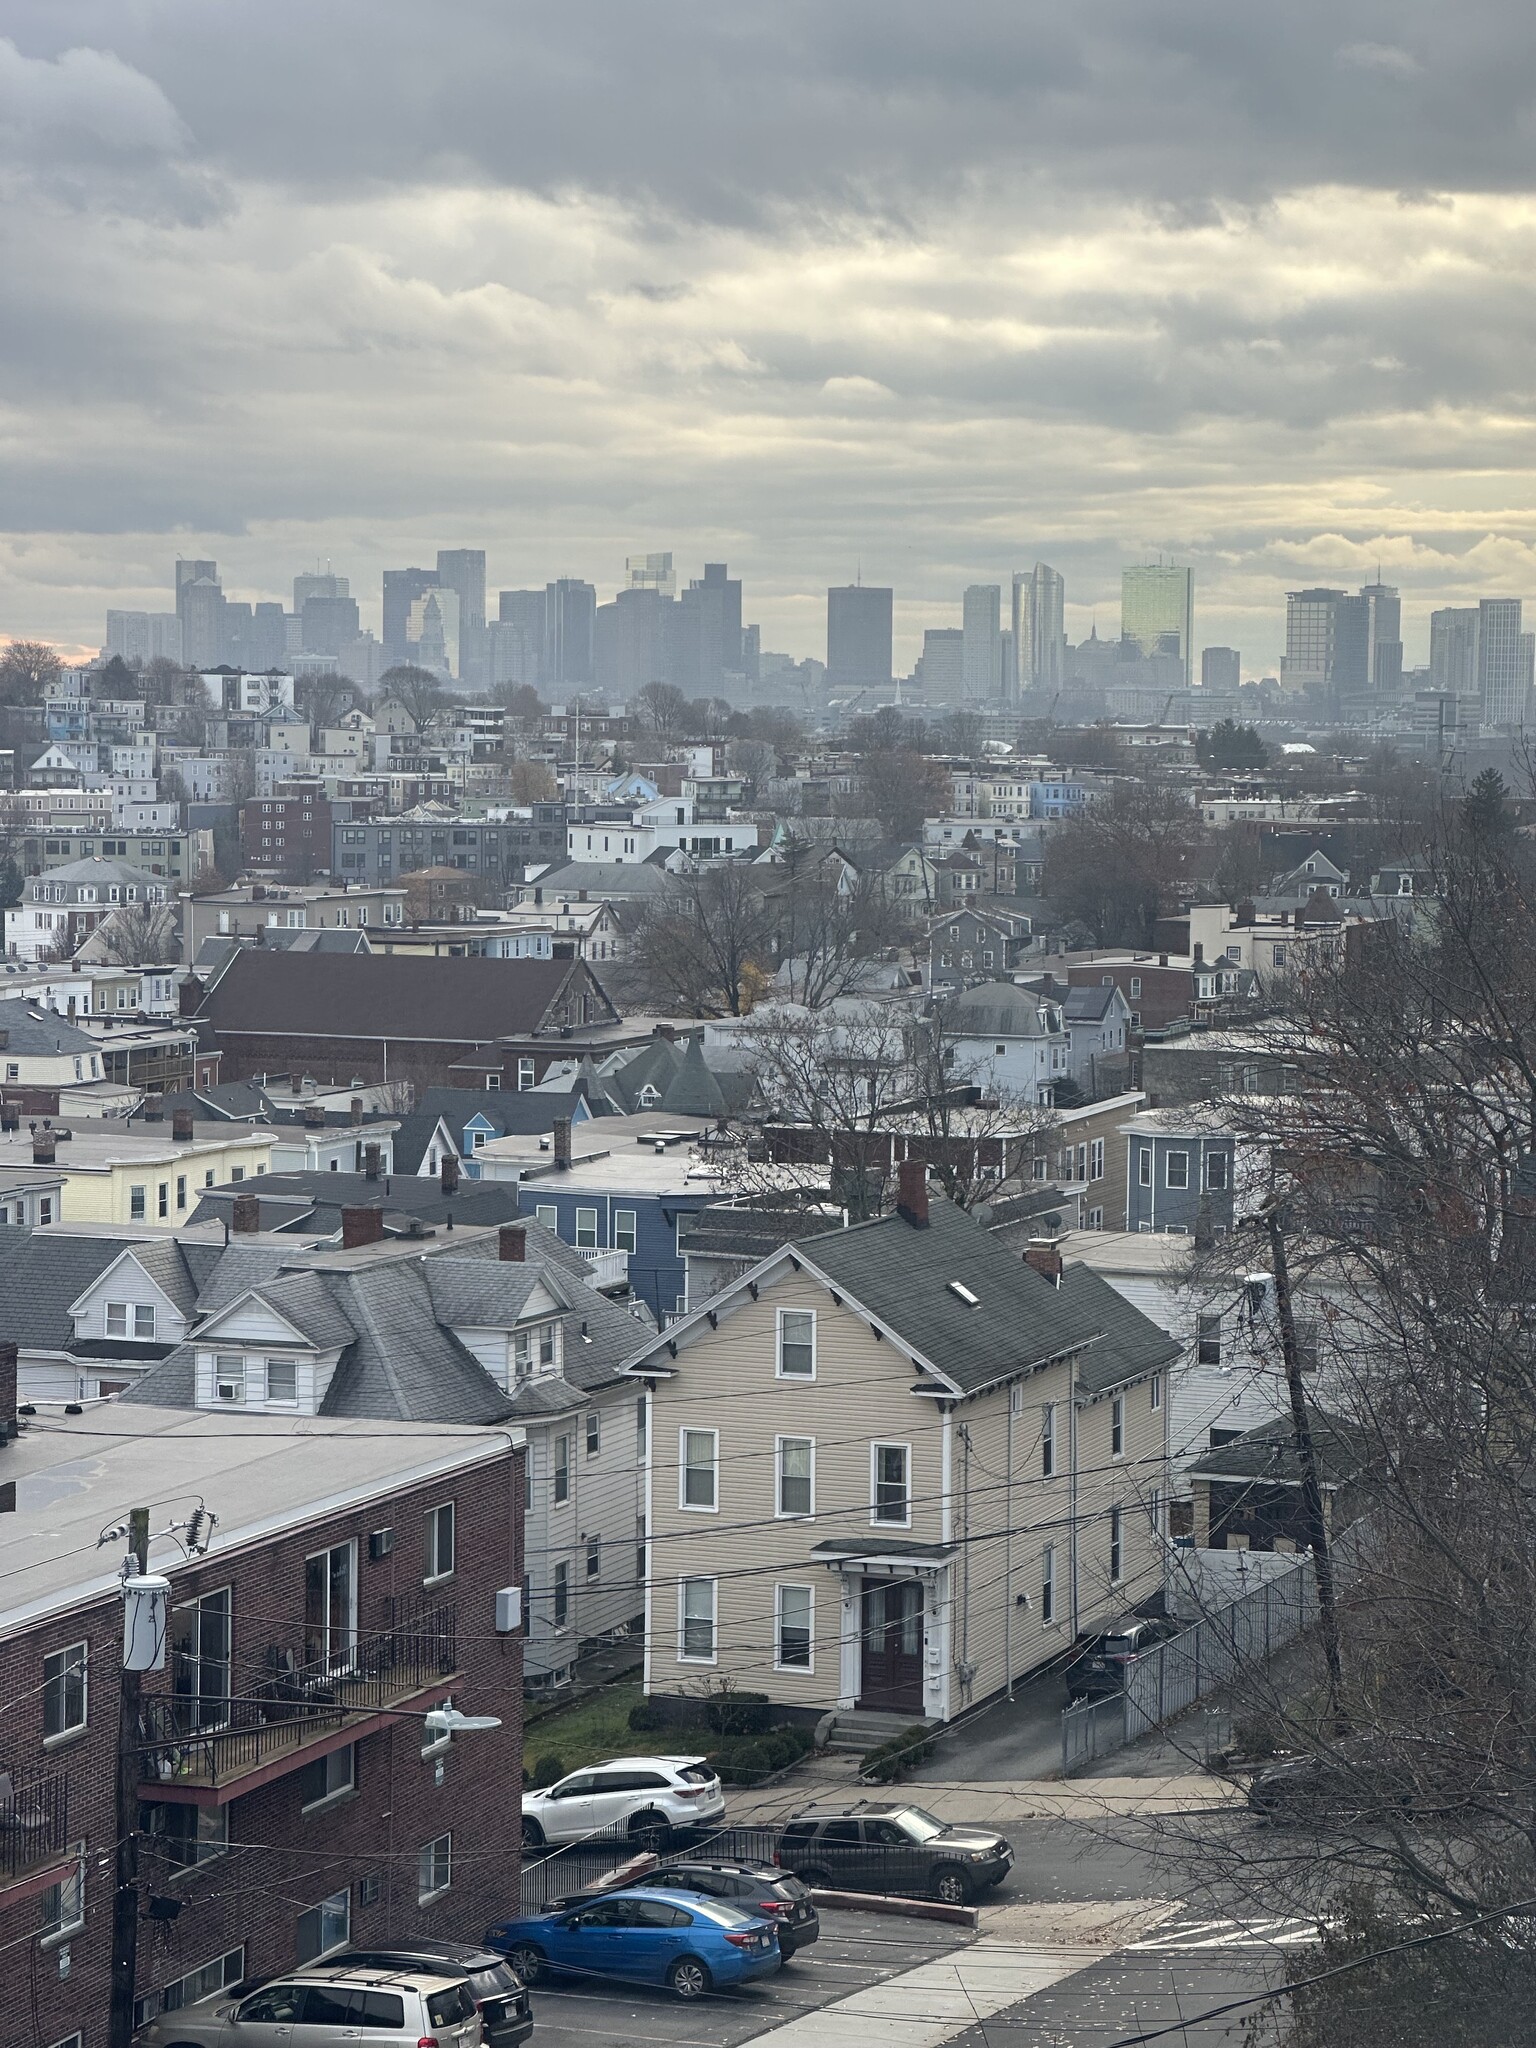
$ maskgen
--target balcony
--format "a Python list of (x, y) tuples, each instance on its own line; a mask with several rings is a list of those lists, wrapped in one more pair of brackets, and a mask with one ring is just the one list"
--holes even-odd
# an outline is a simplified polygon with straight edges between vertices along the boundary
[(413, 1608), (387, 1630), (359, 1637), (321, 1657), (302, 1658), (291, 1646), (271, 1645), (261, 1668), (232, 1673), (241, 1689), (226, 1698), (161, 1696), (145, 1700), (141, 1717), (140, 1798), (216, 1807), (305, 1766), (319, 1756), (388, 1727), (397, 1712), (422, 1713), (454, 1691), (458, 1665), (455, 1609), (450, 1605)]
[(629, 1252), (624, 1250), (582, 1249), (581, 1255), (588, 1263), (590, 1270), (590, 1284), (599, 1291), (628, 1285)]
[(74, 1866), (69, 1837), (67, 1772), (46, 1770), (0, 1770), (0, 1899), (6, 1903), (47, 1887)]

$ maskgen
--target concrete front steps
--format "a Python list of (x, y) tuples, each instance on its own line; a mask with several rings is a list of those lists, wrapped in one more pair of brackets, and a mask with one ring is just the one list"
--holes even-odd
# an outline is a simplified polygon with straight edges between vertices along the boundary
[(917, 1714), (905, 1714), (883, 1711), (855, 1710), (836, 1714), (827, 1742), (829, 1748), (862, 1754), (915, 1726), (934, 1727), (940, 1725)]

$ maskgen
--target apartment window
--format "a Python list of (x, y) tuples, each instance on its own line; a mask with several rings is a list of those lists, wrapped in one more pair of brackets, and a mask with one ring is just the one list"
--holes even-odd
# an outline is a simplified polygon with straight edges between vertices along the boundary
[(268, 1358), (266, 1362), (266, 1398), (269, 1405), (296, 1406), (298, 1401), (297, 1360)]
[(1161, 1374), (1153, 1374), (1149, 1382), (1149, 1404), (1152, 1411), (1161, 1410), (1163, 1399), (1163, 1383)]
[(562, 1560), (555, 1563), (553, 1570), (552, 1605), (551, 1615), (553, 1628), (558, 1631), (567, 1627), (569, 1615), (570, 1570), (568, 1561)]
[(908, 1481), (910, 1450), (909, 1445), (876, 1443), (871, 1448), (872, 1474), (872, 1522), (906, 1526), (910, 1521), (910, 1499)]
[(178, 1175), (176, 1182), (176, 1206), (178, 1210), (185, 1210), (188, 1204), (188, 1184), (186, 1175)]
[(350, 1886), (334, 1893), (298, 1916), (295, 1947), (296, 1961), (301, 1965), (314, 1960), (346, 1945), (350, 1939)]
[(1205, 1154), (1205, 1183), (1208, 1191), (1225, 1191), (1229, 1185), (1230, 1158), (1225, 1151), (1212, 1151)]
[(558, 1206), (551, 1204), (538, 1204), (535, 1208), (535, 1219), (538, 1224), (554, 1233), (558, 1234)]
[(812, 1670), (813, 1612), (813, 1588), (807, 1585), (779, 1585), (776, 1590), (776, 1668)]
[(635, 1575), (637, 1582), (643, 1583), (646, 1577), (647, 1561), (647, 1536), (645, 1516), (636, 1516), (635, 1555)]
[(1056, 1453), (1056, 1404), (1048, 1404), (1043, 1407), (1040, 1439), (1042, 1477), (1049, 1478), (1055, 1476), (1057, 1464)]
[(205, 1188), (212, 1188), (215, 1184), (215, 1170), (211, 1168), (206, 1170), (203, 1184)]
[(452, 1833), (444, 1833), (423, 1846), (418, 1858), (418, 1905), (424, 1905), (439, 1897), (449, 1889), (452, 1879)]
[(1122, 1525), (1123, 1518), (1122, 1509), (1118, 1506), (1111, 1508), (1109, 1515), (1109, 1576), (1111, 1584), (1118, 1584), (1122, 1576), (1123, 1560)]
[(785, 1310), (778, 1312), (778, 1375), (782, 1377), (812, 1378), (815, 1372), (815, 1312), (810, 1310)]
[(594, 1207), (577, 1207), (575, 1213), (575, 1244), (578, 1249), (598, 1249), (598, 1210)]
[(805, 1517), (814, 1513), (814, 1440), (807, 1438), (782, 1436), (776, 1439), (777, 1454), (778, 1496), (776, 1514), (782, 1517)]
[(138, 1341), (154, 1341), (156, 1319), (153, 1305), (143, 1304), (107, 1303), (106, 1308), (106, 1333), (109, 1338), (132, 1338)]
[(1111, 1404), (1111, 1456), (1116, 1457), (1124, 1455), (1124, 1425), (1125, 1403), (1123, 1395), (1114, 1397)]
[(529, 1378), (536, 1366), (542, 1370), (551, 1369), (555, 1365), (556, 1325), (552, 1320), (514, 1332), (512, 1347), (514, 1376), (519, 1381)]
[(130, 1189), (130, 1220), (137, 1221), (147, 1220), (147, 1190), (144, 1184), (131, 1184)]
[(162, 1182), (157, 1185), (157, 1215), (160, 1220), (166, 1219), (169, 1214), (169, 1182)]
[(308, 1557), (305, 1564), (305, 1662), (332, 1670), (350, 1669), (355, 1655), (357, 1618), (357, 1565), (355, 1541), (349, 1541)]
[(85, 1842), (71, 1843), (69, 1854), (74, 1858), (74, 1868), (71, 1874), (50, 1886), (40, 1894), (40, 1938), (45, 1943), (55, 1942), (79, 1930), (85, 1923)]
[(1104, 1228), (1104, 1211), (1102, 1207), (1095, 1207), (1088, 1210), (1087, 1229), (1098, 1230)]
[(232, 1183), (242, 1182), (245, 1177), (245, 1169), (241, 1166), (236, 1166), (231, 1169), (230, 1178)]
[(1042, 1554), (1041, 1593), (1041, 1617), (1043, 1625), (1050, 1625), (1055, 1619), (1056, 1550), (1054, 1545), (1047, 1545)]
[(228, 1807), (206, 1808), (178, 1803), (161, 1806), (161, 1844), (167, 1860), (178, 1869), (193, 1869), (227, 1852), (229, 1846)]
[(601, 1420), (599, 1411), (588, 1411), (585, 1420), (585, 1451), (588, 1458), (599, 1456), (601, 1445)]
[(1295, 1322), (1295, 1337), (1299, 1369), (1305, 1373), (1318, 1371), (1320, 1359), (1320, 1323), (1315, 1319), (1297, 1318)]
[(517, 1061), (517, 1086), (519, 1090), (530, 1089), (535, 1086), (535, 1062), (533, 1058), (523, 1057)]
[(681, 1474), (680, 1507), (714, 1512), (718, 1505), (718, 1432), (713, 1429), (684, 1429), (680, 1432)]
[(1221, 1319), (1219, 1312), (1200, 1312), (1197, 1317), (1197, 1363), (1206, 1366), (1220, 1366), (1222, 1356)]
[(238, 1354), (220, 1354), (215, 1357), (215, 1389), (217, 1401), (221, 1403), (244, 1403), (246, 1396), (246, 1365), (244, 1357)]
[(1272, 947), (1272, 966), (1277, 967), (1284, 967), (1286, 960), (1286, 948), (1282, 945), (1277, 944)]
[(171, 1613), (169, 1642), (173, 1692), (181, 1721), (190, 1732), (220, 1728), (228, 1722), (231, 1687), (232, 1595), (228, 1587), (176, 1604)]
[(1189, 1153), (1183, 1150), (1171, 1150), (1166, 1154), (1165, 1169), (1165, 1179), (1167, 1187), (1171, 1189), (1187, 1189), (1189, 1185)]
[(588, 1580), (596, 1579), (600, 1575), (601, 1541), (599, 1536), (590, 1536), (585, 1539), (585, 1573)]
[(642, 1394), (636, 1399), (636, 1444), (637, 1462), (643, 1462), (647, 1455), (648, 1427), (648, 1412), (647, 1397)]
[(1103, 1179), (1105, 1174), (1105, 1139), (1099, 1138), (1091, 1141), (1089, 1148), (1089, 1180), (1096, 1181)]
[(56, 1740), (85, 1727), (87, 1715), (87, 1643), (81, 1641), (47, 1655), (43, 1658), (43, 1732), (45, 1742)]
[(1149, 1189), (1152, 1185), (1152, 1152), (1150, 1147), (1138, 1147), (1138, 1182), (1141, 1187)]
[(424, 1583), (451, 1576), (455, 1568), (455, 1504), (449, 1501), (434, 1507), (425, 1515)]
[(1129, 995), (1132, 1000), (1140, 999), (1142, 993), (1142, 976), (1130, 976), (1129, 981)]
[(613, 1248), (634, 1256), (637, 1244), (637, 1212), (631, 1209), (616, 1209), (613, 1213)]
[(356, 1744), (349, 1744), (305, 1765), (298, 1775), (302, 1811), (308, 1811), (351, 1792), (356, 1789)]
[(714, 1662), (716, 1653), (716, 1582), (713, 1578), (684, 1579), (679, 1586), (679, 1656), (681, 1660)]
[(559, 1505), (568, 1502), (570, 1494), (570, 1467), (571, 1439), (569, 1434), (562, 1434), (554, 1439), (553, 1453), (553, 1505)]

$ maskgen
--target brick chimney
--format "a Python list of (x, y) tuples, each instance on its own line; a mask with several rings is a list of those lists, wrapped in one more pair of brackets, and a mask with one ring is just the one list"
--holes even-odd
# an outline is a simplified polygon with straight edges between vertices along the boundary
[(552, 1129), (552, 1150), (554, 1163), (557, 1169), (564, 1170), (569, 1169), (572, 1157), (571, 1140), (571, 1120), (567, 1117), (560, 1117), (553, 1120)]
[(460, 1162), (454, 1155), (448, 1154), (442, 1160), (440, 1166), (440, 1190), (442, 1194), (450, 1196), (456, 1193), (460, 1176)]
[(163, 1120), (163, 1095), (157, 1091), (148, 1094), (145, 1099), (143, 1110), (143, 1122), (158, 1122)]
[(376, 1206), (346, 1206), (341, 1210), (342, 1232), (342, 1248), (350, 1249), (381, 1241), (384, 1236), (383, 1209)]
[(364, 1147), (364, 1177), (371, 1181), (377, 1181), (380, 1176), (381, 1149), (377, 1142), (371, 1142)]
[(523, 1263), (526, 1259), (526, 1231), (523, 1226), (507, 1224), (500, 1227), (498, 1239), (499, 1258), (502, 1262)]
[[(1169, 954), (1166, 952), (1161, 952), (1158, 957), (1158, 963), (1159, 967), (1166, 968), (1169, 964)], [(1198, 947), (1197, 950), (1197, 958), (1198, 956)]]
[(653, 1027), (653, 1037), (665, 1039), (670, 1042), (675, 1042), (676, 1036), (675, 1026), (667, 1023), (659, 1023)]
[(13, 1439), (18, 1435), (18, 1345), (14, 1342), (0, 1342), (0, 1446)]
[(323, 1104), (316, 1102), (309, 1102), (303, 1106), (303, 1124), (306, 1129), (323, 1128), (326, 1123), (326, 1113)]
[(231, 1220), (232, 1230), (238, 1234), (254, 1234), (260, 1230), (259, 1198), (254, 1194), (240, 1194), (235, 1197), (232, 1205)]
[(173, 1113), (173, 1139), (179, 1142), (191, 1142), (194, 1135), (194, 1115), (192, 1109), (185, 1107), (177, 1107)]
[(1047, 1239), (1032, 1239), (1024, 1252), (1024, 1262), (1054, 1286), (1059, 1287), (1063, 1270), (1063, 1263), (1060, 1251), (1055, 1241)]
[(1203, 944), (1197, 942), (1193, 948), (1193, 961), (1196, 966), (1203, 964), (1204, 955), (1203, 950)]
[(353, 1096), (350, 1101), (350, 1118), (354, 1127), (360, 1126), (363, 1120), (363, 1099), (359, 1096)]
[(920, 1229), (929, 1227), (929, 1208), (925, 1162), (904, 1159), (898, 1166), (897, 1214), (912, 1227)]
[(32, 1156), (34, 1165), (51, 1165), (55, 1163), (56, 1153), (56, 1142), (55, 1133), (50, 1129), (39, 1129), (34, 1126), (32, 1130)]

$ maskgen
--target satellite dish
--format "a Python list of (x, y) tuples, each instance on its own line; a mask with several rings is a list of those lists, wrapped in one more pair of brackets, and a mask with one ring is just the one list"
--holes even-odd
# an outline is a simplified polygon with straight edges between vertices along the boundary
[(499, 1728), (502, 1724), (499, 1717), (486, 1715), (467, 1715), (451, 1707), (429, 1710), (424, 1717), (424, 1724), (428, 1732), (437, 1735), (450, 1735), (455, 1733), (483, 1731)]

